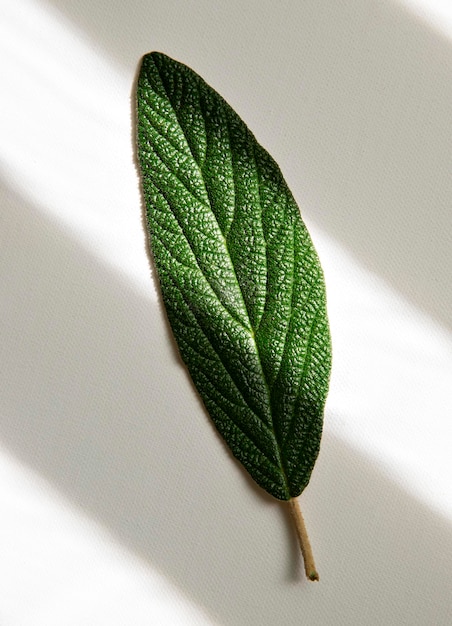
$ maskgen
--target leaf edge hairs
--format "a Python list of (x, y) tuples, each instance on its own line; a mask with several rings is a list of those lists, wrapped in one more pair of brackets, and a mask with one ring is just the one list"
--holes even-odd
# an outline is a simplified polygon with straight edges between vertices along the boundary
[(190, 68), (157, 51), (143, 56), (137, 83), (137, 149), (150, 245), (168, 318), (182, 358), (212, 420), (233, 453), (260, 486), (276, 498), (288, 502), (294, 520), (308, 579), (319, 579), (297, 498), (308, 484), (319, 451), (331, 366), (331, 346), (323, 271), (297, 205), (276, 163), (226, 101)]

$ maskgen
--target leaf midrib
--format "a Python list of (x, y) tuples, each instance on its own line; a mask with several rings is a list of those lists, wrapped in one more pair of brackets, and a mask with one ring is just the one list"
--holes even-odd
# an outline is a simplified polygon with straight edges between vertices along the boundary
[[(173, 283), (173, 285), (179, 292), (182, 298), (194, 317), (201, 333), (202, 333), (223, 366), (229, 377), (233, 383), (235, 388), (242, 399), (245, 405), (250, 411), (259, 421), (264, 429), (271, 434), (273, 434), (273, 432), (261, 419), (249, 404), (245, 397), (237, 385), (234, 379), (223, 362), (215, 347), (212, 343), (196, 317), (180, 288), (175, 284), (173, 279), (169, 276), (169, 280)], [(267, 455), (242, 427), (238, 424), (228, 415), (228, 418), (236, 427), (255, 447), (267, 460), (273, 466), (280, 470), (280, 467), (275, 465), (271, 459)], [(218, 389), (217, 388), (217, 393), (222, 396), (225, 401), (231, 404), (235, 404)], [(207, 378), (212, 385), (213, 383), (208, 378), (206, 374), (199, 368), (197, 368), (201, 374)], [(193, 347), (183, 340), (182, 340), (192, 351), (197, 352)], [(212, 402), (217, 403), (215, 399), (209, 396)]]

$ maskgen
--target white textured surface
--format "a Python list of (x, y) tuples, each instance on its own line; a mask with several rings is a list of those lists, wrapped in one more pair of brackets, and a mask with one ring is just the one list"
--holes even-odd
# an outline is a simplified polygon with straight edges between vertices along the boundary
[[(141, 625), (378, 625), (382, 624), (445, 625), (452, 623), (452, 488), (451, 314), (452, 222), (452, 18), (447, 2), (375, 0), (283, 2), (81, 1), (0, 1), (0, 62), (2, 78), (0, 168), (0, 589), (0, 626)], [(226, 451), (210, 425), (174, 352), (150, 272), (132, 147), (131, 96), (139, 57), (156, 48), (192, 66), (233, 105), (282, 167), (317, 244), (326, 273), (334, 352), (334, 367), (321, 454), (311, 484), (301, 500), (322, 578), (318, 585), (304, 582), (295, 541), (283, 508), (256, 489)]]

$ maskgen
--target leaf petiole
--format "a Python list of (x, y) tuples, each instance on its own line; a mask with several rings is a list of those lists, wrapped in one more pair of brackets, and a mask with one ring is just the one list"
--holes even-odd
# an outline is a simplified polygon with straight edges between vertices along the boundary
[(311, 581), (319, 581), (319, 575), (316, 569), (310, 541), (307, 532), (303, 516), (297, 498), (292, 498), (288, 501), (291, 514), (294, 521), (297, 535), (303, 557), (306, 576)]

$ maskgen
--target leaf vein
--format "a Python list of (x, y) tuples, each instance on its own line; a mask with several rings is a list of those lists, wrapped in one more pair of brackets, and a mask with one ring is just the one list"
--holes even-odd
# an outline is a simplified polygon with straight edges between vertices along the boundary
[[(302, 368), (302, 372), (299, 378), (299, 383), (298, 387), (299, 389), (306, 375), (307, 369), (309, 365), (313, 341), (313, 337), (314, 331), (321, 308), (319, 306), (315, 313), (309, 330), (308, 339), (306, 347), (306, 353)], [(295, 416), (297, 403), (295, 403), (290, 422), (289, 423), (286, 435), (284, 438), (282, 447), (285, 448), (288, 440), (289, 440), (293, 430), (295, 423), (296, 418)]]
[[(265, 258), (264, 257), (266, 279), (268, 279), (268, 256), (267, 243), (264, 236), (263, 225), (263, 208), (261, 198), (261, 183), (257, 164), (256, 151), (256, 145), (255, 140), (250, 144), (252, 145), (253, 163), (253, 167), (256, 185), (257, 195), (257, 204), (259, 209), (260, 221), (260, 227), (262, 238), (264, 242)], [(266, 289), (266, 294), (264, 304), (259, 313), (259, 317), (256, 317), (255, 330), (258, 328), (265, 309), (265, 304), (268, 296)], [(268, 384), (266, 380), (267, 388)]]
[(292, 225), (292, 261), (291, 265), (292, 269), (292, 274), (290, 284), (291, 291), (290, 298), (290, 310), (288, 314), (288, 320), (284, 338), (283, 346), (281, 354), (281, 360), (279, 364), (278, 369), (273, 379), (273, 383), (272, 388), (276, 382), (278, 378), (284, 360), (290, 328), (291, 327), (294, 309), (294, 303), (295, 293), (294, 286), (295, 264), (295, 229)]
[[(170, 176), (173, 176), (190, 196), (195, 200), (201, 204), (207, 209), (211, 210), (210, 204), (203, 198), (199, 198), (187, 185), (180, 177), (178, 173), (174, 170), (171, 170), (169, 166), (162, 156), (160, 152), (155, 145), (151, 149), (152, 153), (157, 157), (160, 162), (166, 169)], [(190, 158), (188, 156), (180, 151), (178, 152), (186, 158)], [(162, 136), (165, 140), (166, 140), (166, 137)], [(202, 181), (204, 185), (204, 181), (202, 180)]]
[(183, 292), (170, 273), (168, 272), (168, 278), (179, 292), (182, 299), (190, 312), (191, 315), (196, 324), (224, 369), (246, 406), (268, 432), (274, 440), (275, 444), (277, 444), (276, 438), (274, 432), (253, 409), (241, 389), (224, 362), (210, 339), (204, 329), (201, 323), (198, 319), (190, 304), (185, 297)]
[[(263, 455), (272, 466), (280, 473), (281, 470), (279, 466), (274, 463), (269, 457), (267, 452), (262, 449), (254, 440), (251, 435), (244, 430), (243, 426), (231, 417), (230, 413), (226, 413), (213, 394), (206, 394), (209, 398), (236, 428), (249, 440), (259, 453)], [(206, 373), (200, 368), (200, 367), (196, 366), (194, 368), (201, 374), (218, 394), (228, 403), (242, 410), (244, 407), (232, 401), (223, 394), (214, 384)], [(260, 419), (249, 406), (245, 403), (246, 408), (249, 409), (252, 414), (259, 422), (259, 426), (264, 428), (264, 429), (271, 437), (273, 440), (273, 433)], [(182, 339), (180, 343), (184, 343), (197, 354), (200, 354)]]
[[(199, 264), (197, 257), (190, 240), (187, 236), (181, 223), (174, 211), (170, 209), (172, 214), (178, 225), (192, 253), (196, 266), (206, 282), (212, 290), (217, 300), (230, 317), (235, 321), (250, 335), (250, 329), (224, 304), (218, 296), (214, 288), (210, 282), (204, 271)], [(165, 191), (154, 181), (150, 181), (156, 189), (162, 196), (170, 208), (171, 203), (167, 196)], [(170, 252), (166, 246), (161, 242), (169, 253)]]
[[(181, 148), (169, 135), (165, 134), (163, 130), (159, 128), (154, 120), (153, 121), (148, 112), (144, 111), (144, 119), (148, 122), (150, 127), (163, 139), (169, 143), (169, 145), (180, 154), (186, 158), (192, 155), (187, 155)], [(174, 124), (174, 121), (169, 122), (159, 114), (157, 110), (150, 105), (148, 105), (150, 110), (154, 113), (161, 119), (166, 121), (170, 124)]]

